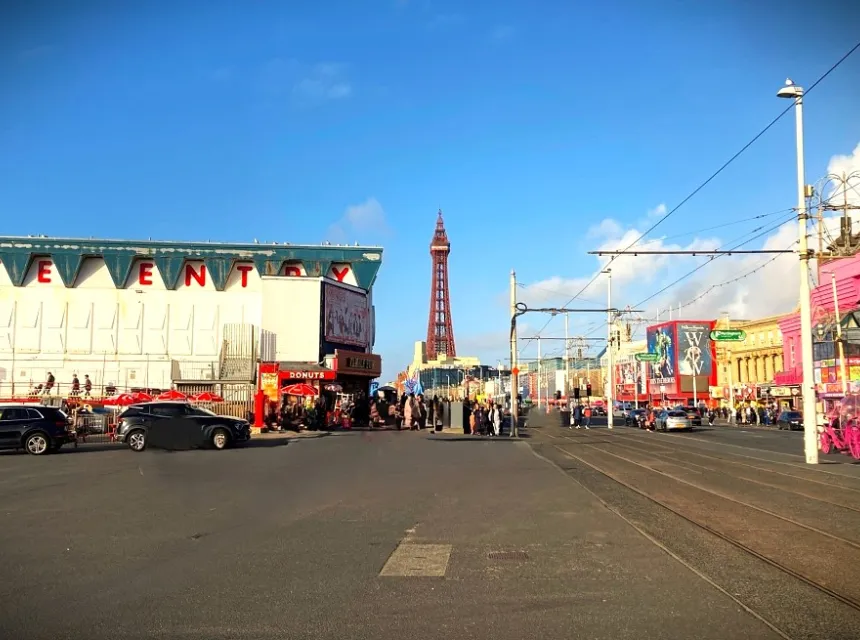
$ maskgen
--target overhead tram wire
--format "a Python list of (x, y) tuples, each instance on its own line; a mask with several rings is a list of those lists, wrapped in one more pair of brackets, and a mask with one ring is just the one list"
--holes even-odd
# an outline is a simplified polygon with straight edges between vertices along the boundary
[[(721, 224), (659, 238), (652, 239), (639, 245), (641, 247), (658, 242), (665, 241), (702, 233), (757, 220), (789, 212), (794, 211), (793, 207), (780, 210), (739, 219)], [(518, 282), (517, 286), (523, 289), (534, 288), (548, 293), (552, 293), (561, 296), (567, 295), (567, 293), (558, 289), (552, 289), (537, 283), (530, 284)], [(599, 306), (605, 303), (583, 298), (580, 296), (576, 298), (578, 301)]]
[[(717, 177), (789, 112), (795, 106), (793, 101), (756, 135), (680, 202), (657, 221), (622, 251), (627, 251), (636, 245), (641, 240), (676, 212)], [(806, 97), (813, 90), (860, 47), (860, 40), (856, 44), (804, 91)], [(602, 271), (610, 266), (619, 255), (613, 255), (604, 267), (596, 273), (584, 287), (563, 306), (566, 307), (575, 300), (596, 281)], [(539, 336), (553, 319), (549, 319), (541, 330), (537, 332)]]
[[(741, 275), (723, 282), (712, 285), (699, 295), (685, 303), (679, 305), (679, 308), (684, 308), (690, 306), (703, 298), (714, 290), (740, 281), (752, 275), (761, 270), (778, 259), (785, 256), (785, 254), (778, 254), (771, 257), (764, 262), (747, 272)], [(791, 249), (798, 241), (794, 241), (786, 249)]]
[[(720, 258), (726, 257), (727, 253), (710, 256), (710, 259), (702, 263), (642, 301), (633, 306), (638, 308), (691, 276)], [(757, 234), (737, 244), (726, 249), (720, 248), (720, 250), (728, 252), (739, 249), (748, 243), (767, 235), (793, 220), (794, 216), (793, 214), (782, 219), (774, 225), (767, 226), (763, 225), (749, 232)], [(739, 241), (743, 236), (742, 236), (724, 244), (723, 246), (729, 245)], [(607, 326), (605, 321), (602, 326), (594, 329), (588, 335)]]

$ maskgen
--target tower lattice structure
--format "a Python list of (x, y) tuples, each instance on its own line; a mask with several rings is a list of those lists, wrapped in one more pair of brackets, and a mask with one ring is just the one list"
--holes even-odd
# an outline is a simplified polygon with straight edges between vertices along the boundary
[(432, 264), (432, 273), (430, 302), (426, 348), (426, 355), (428, 360), (436, 360), (440, 354), (452, 357), (456, 356), (456, 352), (450, 303), (448, 271), (448, 258), (451, 246), (445, 228), (441, 208), (437, 217), (435, 232), (430, 244), (430, 252)]

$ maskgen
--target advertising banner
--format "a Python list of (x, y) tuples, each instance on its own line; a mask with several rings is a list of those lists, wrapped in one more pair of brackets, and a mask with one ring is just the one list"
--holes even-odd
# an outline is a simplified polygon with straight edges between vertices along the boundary
[(665, 387), (665, 393), (675, 393), (676, 377), (675, 365), (676, 361), (676, 351), (677, 343), (675, 333), (675, 324), (670, 323), (648, 327), (646, 331), (648, 351), (657, 355), (657, 361), (649, 364), (651, 390)]
[(646, 385), (647, 375), (647, 363), (631, 359), (617, 365), (615, 383), (619, 390), (625, 394), (643, 394), (647, 393)]
[(677, 327), (678, 349), (677, 353), (678, 359), (678, 369), (681, 376), (704, 376), (710, 378), (712, 374), (714, 366), (709, 335), (712, 325), (704, 323), (679, 323)]
[(324, 320), (324, 335), (326, 340), (335, 343), (352, 345), (364, 348), (368, 346), (370, 338), (370, 313), (366, 294), (352, 291), (326, 283), (325, 287)]

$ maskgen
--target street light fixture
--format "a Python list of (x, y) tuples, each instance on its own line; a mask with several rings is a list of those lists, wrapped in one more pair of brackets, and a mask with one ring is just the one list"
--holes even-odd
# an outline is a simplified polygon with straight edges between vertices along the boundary
[(795, 101), (796, 127), (797, 182), (797, 209), (799, 228), (799, 253), (800, 263), (799, 276), (800, 280), (799, 299), (801, 333), (800, 337), (801, 343), (802, 379), (801, 387), (803, 410), (805, 460), (809, 464), (818, 464), (817, 412), (814, 381), (812, 342), (813, 342), (811, 305), (811, 295), (809, 283), (810, 270), (807, 229), (808, 214), (806, 207), (807, 187), (805, 183), (803, 140), (803, 88), (797, 85), (789, 77), (783, 87), (778, 90), (777, 97), (791, 99)]

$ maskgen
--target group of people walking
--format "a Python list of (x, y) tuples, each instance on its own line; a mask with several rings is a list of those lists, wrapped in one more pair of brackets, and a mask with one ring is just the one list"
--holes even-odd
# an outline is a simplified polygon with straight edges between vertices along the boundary
[(466, 400), (463, 404), (463, 425), (464, 433), (468, 435), (486, 435), (492, 437), (501, 435), (503, 410), (491, 399), (484, 402)]
[(435, 396), (431, 399), (426, 399), (423, 394), (402, 394), (398, 404), (389, 406), (389, 415), (393, 415), (397, 429), (421, 430), (429, 427), (441, 432), (443, 425), (445, 406), (441, 398)]

